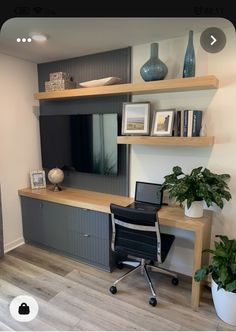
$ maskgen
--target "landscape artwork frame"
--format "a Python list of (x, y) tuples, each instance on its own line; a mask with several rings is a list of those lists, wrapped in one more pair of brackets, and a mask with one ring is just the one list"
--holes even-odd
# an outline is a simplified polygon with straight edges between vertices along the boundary
[(150, 103), (148, 102), (126, 102), (128, 103), (123, 103), (122, 116), (122, 135), (149, 135), (150, 129)]

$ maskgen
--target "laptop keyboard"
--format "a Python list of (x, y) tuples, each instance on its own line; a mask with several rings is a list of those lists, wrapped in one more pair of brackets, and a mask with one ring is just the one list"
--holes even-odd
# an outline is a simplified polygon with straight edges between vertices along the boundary
[(162, 207), (158, 205), (155, 206), (147, 203), (144, 203), (134, 202), (133, 205), (134, 208), (138, 210), (151, 211), (156, 211), (160, 209)]

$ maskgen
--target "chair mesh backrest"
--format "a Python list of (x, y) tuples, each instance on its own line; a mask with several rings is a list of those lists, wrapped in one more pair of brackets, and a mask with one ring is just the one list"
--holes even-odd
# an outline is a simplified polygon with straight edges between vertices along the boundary
[[(149, 212), (141, 210), (137, 210), (127, 207), (123, 207), (113, 204), (110, 205), (111, 212), (115, 221), (119, 221), (124, 222), (120, 225), (115, 223), (115, 235), (113, 239), (114, 241), (114, 249), (118, 252), (124, 254), (129, 254), (141, 258), (151, 259), (160, 261), (157, 257), (158, 247), (160, 251), (161, 244), (160, 241), (160, 236), (159, 225), (158, 221), (157, 212)], [(128, 225), (132, 225), (135, 229), (132, 228)]]

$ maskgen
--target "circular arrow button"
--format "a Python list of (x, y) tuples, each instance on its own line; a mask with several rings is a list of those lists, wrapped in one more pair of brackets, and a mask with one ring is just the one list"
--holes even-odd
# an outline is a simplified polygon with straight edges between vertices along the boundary
[(224, 32), (220, 29), (216, 27), (210, 27), (203, 31), (201, 35), (200, 40), (201, 45), (204, 50), (210, 53), (217, 53), (221, 51), (225, 46), (226, 42), (226, 36)]

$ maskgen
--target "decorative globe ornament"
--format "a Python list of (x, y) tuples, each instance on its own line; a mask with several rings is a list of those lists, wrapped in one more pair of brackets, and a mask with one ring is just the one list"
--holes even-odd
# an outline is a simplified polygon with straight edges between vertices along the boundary
[(48, 178), (51, 183), (54, 184), (54, 188), (53, 186), (52, 191), (56, 191), (54, 192), (60, 191), (62, 190), (60, 186), (58, 184), (62, 182), (64, 178), (64, 173), (61, 169), (57, 168), (52, 168), (48, 173)]

